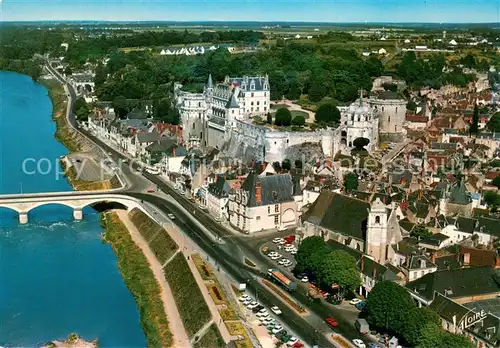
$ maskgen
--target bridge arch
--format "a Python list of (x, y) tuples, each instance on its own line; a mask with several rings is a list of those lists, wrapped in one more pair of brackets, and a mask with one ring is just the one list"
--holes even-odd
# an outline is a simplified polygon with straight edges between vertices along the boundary
[(83, 208), (100, 203), (116, 203), (124, 207), (129, 211), (135, 208), (142, 209), (141, 202), (134, 198), (123, 195), (115, 194), (97, 194), (93, 195), (85, 194), (80, 195), (64, 193), (60, 196), (52, 194), (45, 196), (34, 195), (30, 196), (3, 199), (0, 195), (0, 207), (7, 208), (16, 211), (19, 215), (19, 220), (22, 225), (28, 222), (28, 216), (29, 212), (36, 208), (48, 205), (59, 205), (66, 206), (73, 209), (73, 218), (80, 221), (83, 217)]

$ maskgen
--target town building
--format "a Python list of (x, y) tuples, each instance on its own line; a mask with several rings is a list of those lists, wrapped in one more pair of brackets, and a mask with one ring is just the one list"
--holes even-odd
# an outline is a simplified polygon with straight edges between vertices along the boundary
[(235, 228), (247, 234), (272, 229), (281, 229), (297, 227), (299, 220), (299, 216), (298, 201), (302, 201), (302, 193), (298, 182), (293, 182), (291, 174), (279, 174), (267, 176), (260, 176), (252, 171), (245, 179), (240, 188), (235, 188), (229, 191), (228, 205), (229, 223)]

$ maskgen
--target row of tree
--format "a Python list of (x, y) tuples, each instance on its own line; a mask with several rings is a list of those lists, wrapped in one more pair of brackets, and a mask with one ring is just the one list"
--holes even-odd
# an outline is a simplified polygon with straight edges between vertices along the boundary
[(356, 259), (345, 251), (337, 250), (332, 251), (326, 244), (322, 238), (318, 236), (304, 238), (300, 245), (297, 254), (297, 263), (294, 271), (301, 273), (306, 272), (314, 276), (320, 285), (330, 288), (335, 284), (338, 285), (339, 294), (342, 299), (349, 291), (353, 291), (360, 286), (361, 282), (360, 272), (356, 263)]
[(473, 348), (472, 344), (466, 337), (450, 333), (442, 329), (440, 316), (435, 312), (428, 308), (418, 308), (406, 289), (393, 282), (387, 281), (382, 281), (377, 283), (368, 295), (366, 303), (367, 319), (370, 324), (376, 327), (381, 328), (394, 333), (398, 336), (404, 338), (409, 345), (413, 347), (426, 348), (443, 347), (466, 348)]

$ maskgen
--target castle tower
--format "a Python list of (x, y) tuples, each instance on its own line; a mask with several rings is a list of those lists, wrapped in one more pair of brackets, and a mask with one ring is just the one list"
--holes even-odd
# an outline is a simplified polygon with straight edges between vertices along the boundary
[(367, 226), (366, 245), (366, 252), (369, 256), (373, 257), (376, 262), (384, 264), (387, 259), (388, 227), (387, 226), (388, 214), (386, 206), (378, 197), (374, 202), (372, 202), (368, 218)]

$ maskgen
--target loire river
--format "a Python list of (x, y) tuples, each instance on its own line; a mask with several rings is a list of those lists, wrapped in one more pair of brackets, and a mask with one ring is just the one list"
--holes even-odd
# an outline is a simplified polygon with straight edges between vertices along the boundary
[[(56, 205), (51, 205), (30, 211), (28, 225), (18, 225), (17, 213), (0, 208), (0, 346), (38, 346), (54, 339), (64, 339), (73, 331), (88, 340), (98, 338), (102, 347), (145, 347), (145, 337), (139, 322), (139, 314), (134, 300), (124, 283), (117, 267), (116, 258), (110, 246), (101, 242), (100, 235), (103, 231), (99, 223), (99, 215), (90, 208), (84, 210), (84, 221), (74, 222), (71, 209)], [(51, 119), (52, 107), (47, 90), (27, 76), (6, 72), (0, 72), (0, 193), (63, 191), (72, 189), (63, 176), (57, 177), (55, 167), (60, 156), (68, 152), (54, 137), (55, 126)], [(28, 159), (23, 172), (23, 162)], [(38, 171), (35, 163), (39, 163)]]

